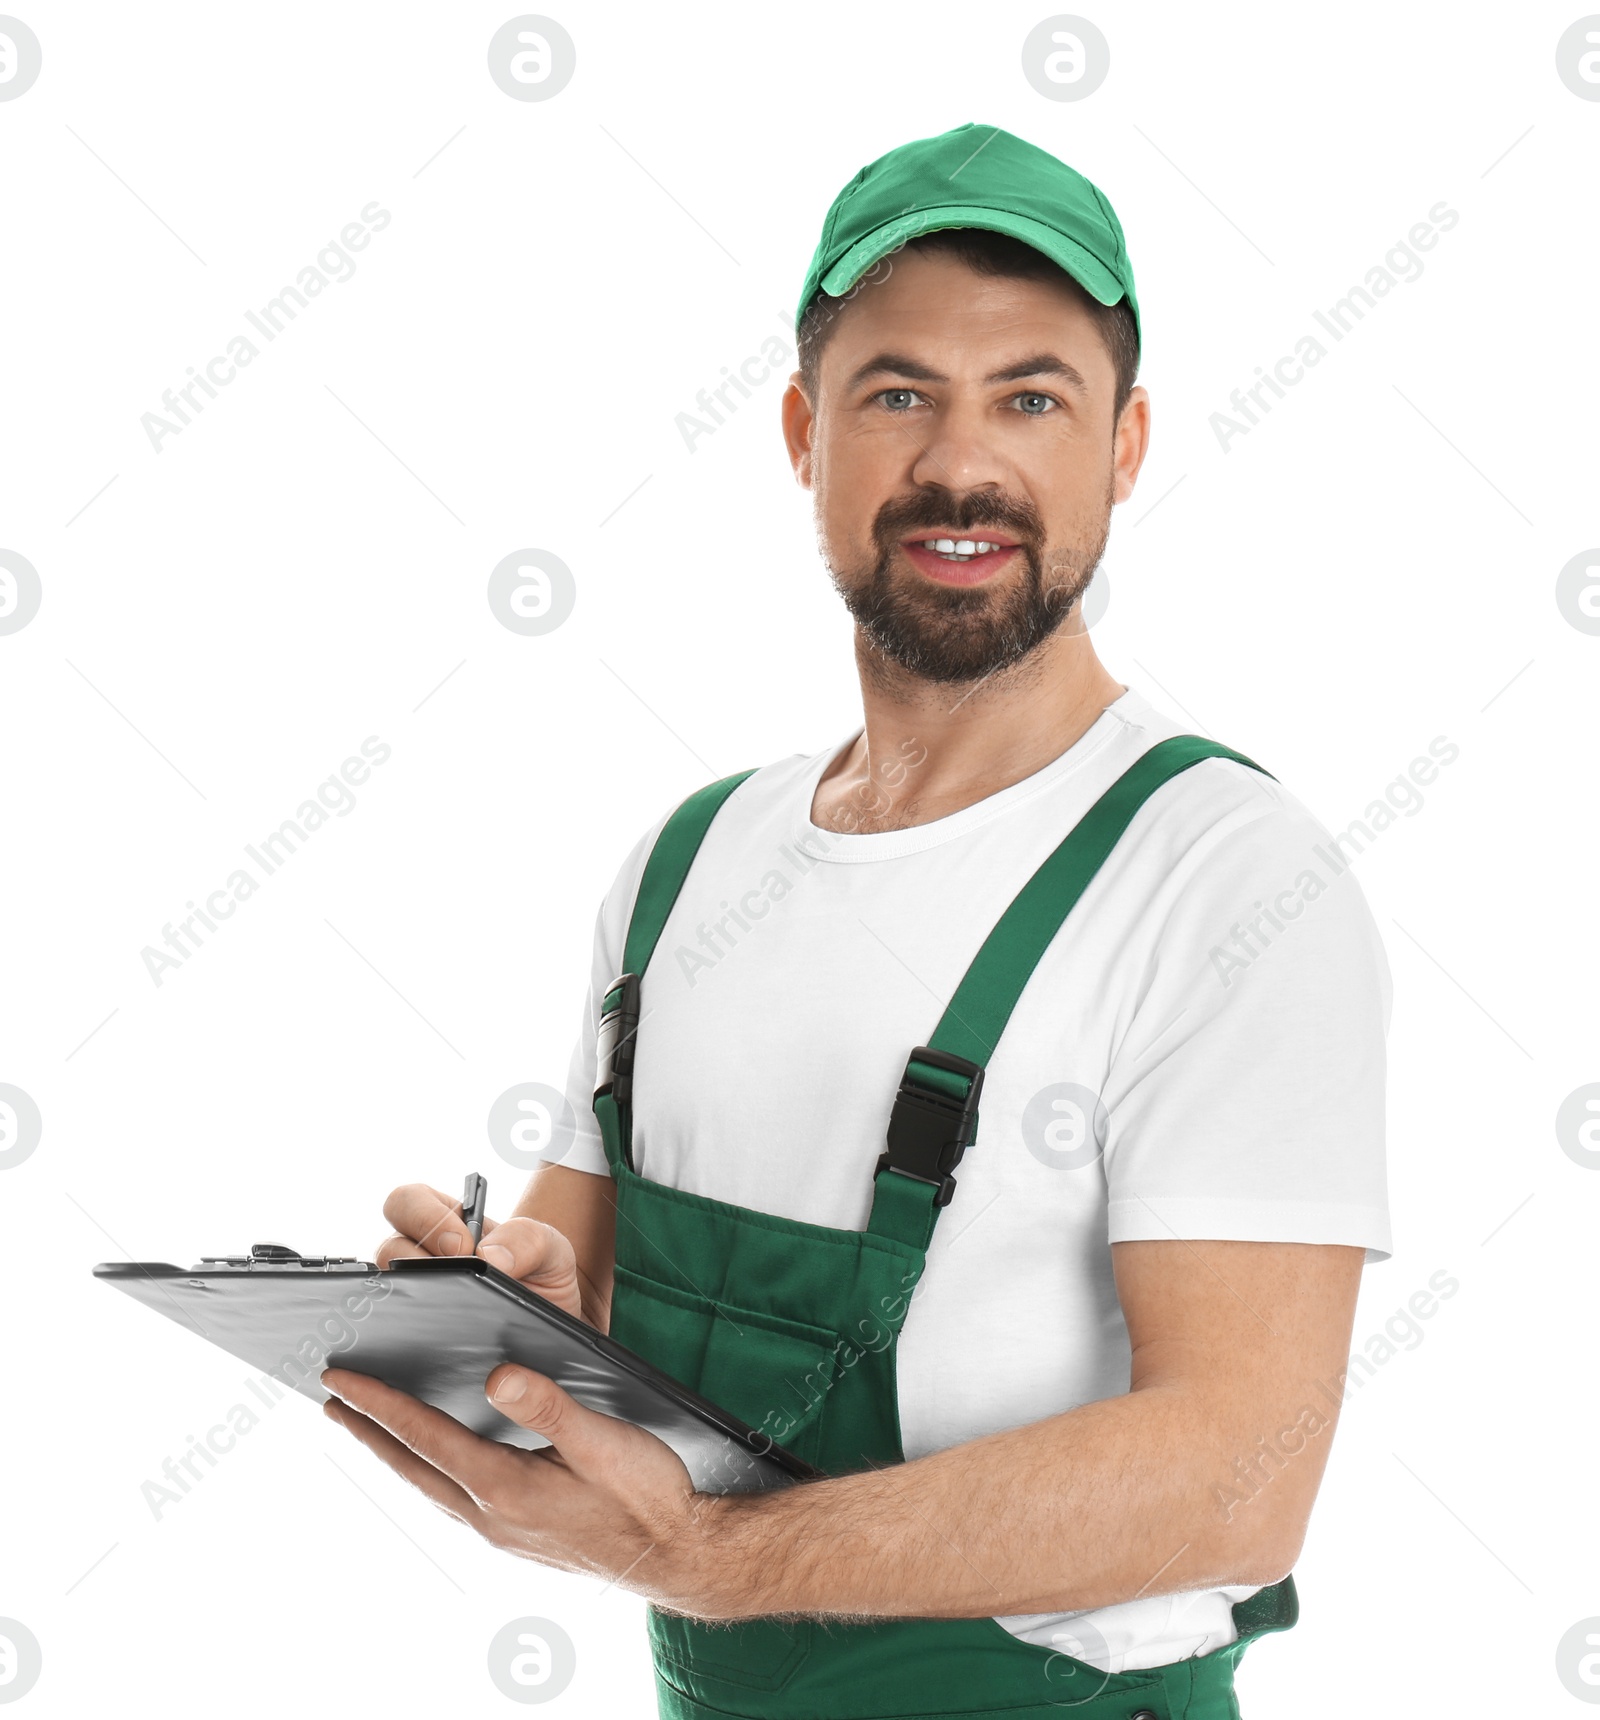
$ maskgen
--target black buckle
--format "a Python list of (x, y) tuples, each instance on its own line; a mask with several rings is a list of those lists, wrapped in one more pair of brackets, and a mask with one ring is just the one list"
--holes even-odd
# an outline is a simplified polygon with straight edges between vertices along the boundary
[(628, 1104), (631, 1097), (631, 1078), (640, 1012), (640, 983), (637, 974), (623, 974), (608, 989), (598, 1030), (597, 1051), (596, 1097), (608, 1091), (618, 1106)]
[[(935, 1206), (947, 1206), (957, 1186), (951, 1173), (975, 1138), (984, 1067), (961, 1057), (920, 1046), (913, 1050), (893, 1105), (887, 1136), (887, 1148), (877, 1161), (874, 1178), (887, 1169), (936, 1186)], [(913, 1072), (916, 1064), (968, 1079), (964, 1097), (933, 1087)]]

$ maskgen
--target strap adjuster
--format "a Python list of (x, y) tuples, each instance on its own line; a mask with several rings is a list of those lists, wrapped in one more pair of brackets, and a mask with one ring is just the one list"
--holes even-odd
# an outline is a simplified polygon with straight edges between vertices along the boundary
[(947, 1206), (957, 1186), (951, 1173), (975, 1138), (984, 1070), (981, 1064), (921, 1045), (911, 1052), (891, 1113), (886, 1148), (877, 1161), (874, 1178), (888, 1170), (936, 1186), (935, 1206)]
[(597, 1036), (597, 1061), (595, 1097), (609, 1092), (617, 1106), (627, 1105), (631, 1097), (631, 1079), (640, 1013), (640, 984), (638, 975), (624, 974), (614, 981), (604, 998)]

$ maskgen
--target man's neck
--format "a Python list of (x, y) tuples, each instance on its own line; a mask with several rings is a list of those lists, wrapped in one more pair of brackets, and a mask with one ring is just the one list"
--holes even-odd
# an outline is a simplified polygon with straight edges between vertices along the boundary
[(883, 662), (857, 637), (864, 715), (863, 732), (825, 771), (813, 800), (812, 819), (820, 828), (867, 833), (918, 826), (952, 814), (1027, 778), (1057, 758), (1086, 733), (1107, 706), (1127, 691), (1100, 665), (1087, 632), (1062, 629), (1015, 666), (974, 684), (952, 686), (929, 683)]

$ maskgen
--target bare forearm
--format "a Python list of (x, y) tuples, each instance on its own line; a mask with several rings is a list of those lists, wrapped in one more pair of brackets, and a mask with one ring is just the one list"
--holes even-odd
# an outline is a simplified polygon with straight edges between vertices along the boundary
[(1299, 1544), (1294, 1509), (1314, 1492), (1332, 1432), (1328, 1422), (1276, 1476), (1277, 1493), (1228, 1512), (1222, 1492), (1234, 1475), (1234, 1461), (1259, 1449), (1252, 1432), (1219, 1426), (1217, 1415), (1182, 1392), (1155, 1389), (1092, 1404), (1045, 1422), (993, 1435), (904, 1464), (760, 1495), (730, 1496), (709, 1506), (715, 1590), (691, 1610), (715, 1619), (789, 1613), (849, 1617), (966, 1617), (1080, 1610), (1157, 1594), (1234, 1584), (1265, 1584), (1284, 1574)]

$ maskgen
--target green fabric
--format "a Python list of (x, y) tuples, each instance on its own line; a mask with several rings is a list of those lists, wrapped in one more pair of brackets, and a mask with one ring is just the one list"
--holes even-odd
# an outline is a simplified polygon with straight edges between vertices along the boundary
[[(1086, 888), (1146, 800), (1168, 780), (1207, 758), (1224, 757), (1270, 775), (1246, 756), (1202, 737), (1186, 735), (1156, 743), (1109, 787), (1028, 880), (981, 946), (926, 1045), (986, 1065), (1037, 965)], [(933, 1185), (890, 1173), (877, 1177), (868, 1229), (925, 1247), (938, 1216)], [(930, 1077), (941, 1072), (917, 1064)]]
[(666, 1720), (910, 1720), (1126, 1720), (1147, 1713), (1159, 1720), (1240, 1720), (1235, 1671), (1249, 1643), (1268, 1631), (1289, 1628), (1296, 1614), (1292, 1578), (1268, 1592), (1282, 1602), (1283, 1622), (1267, 1623), (1219, 1651), (1152, 1669), (1115, 1674), (1013, 1637), (994, 1620), (901, 1620), (865, 1625), (760, 1622), (771, 1630), (769, 1672), (762, 1688), (753, 1687), (744, 1663), (733, 1680), (698, 1656), (691, 1667), (678, 1657), (679, 1639), (665, 1636), (654, 1610), (648, 1616), (656, 1667), (658, 1711)]
[(966, 1099), (971, 1087), (971, 1080), (962, 1074), (936, 1067), (918, 1060), (912, 1060), (907, 1067), (918, 1085), (962, 1101)]
[(1126, 299), (1139, 331), (1139, 309), (1122, 227), (1108, 199), (1087, 179), (1053, 155), (998, 127), (968, 123), (939, 135), (903, 144), (860, 170), (831, 205), (796, 308), (797, 328), (818, 291), (839, 298), (908, 240), (938, 229), (983, 228), (1016, 238), (1053, 260), (1104, 306)]
[(720, 780), (692, 794), (671, 814), (658, 837), (642, 875), (626, 939), (622, 972), (643, 975), (694, 857), (714, 817), (731, 794), (754, 772), (745, 771)]
[(1027, 882), (978, 951), (928, 1042), (928, 1046), (986, 1065), (1026, 984), (1068, 914), (1145, 801), (1165, 782), (1207, 758), (1224, 757), (1266, 774), (1258, 764), (1221, 744), (1186, 734), (1155, 744), (1106, 791)]
[[(806, 1224), (668, 1187), (638, 1175), (628, 1162), (633, 1116), (607, 1093), (594, 1106), (616, 1187), (616, 1261), (610, 1335), (832, 1476), (903, 1462), (896, 1381), (897, 1346), (938, 1214), (931, 1185), (889, 1172), (876, 1178), (871, 1225), (861, 1232)], [(1059, 1720), (1065, 1709), (1091, 1720), (1126, 1720), (1143, 1709), (1163, 1720), (1238, 1720), (1232, 1671), (1249, 1639), (1293, 1624), (1297, 1601), (1288, 1578), (1233, 1609), (1241, 1640), (1212, 1654), (1148, 1671), (1109, 1675), (1064, 1654), (1021, 1641), (991, 1618), (844, 1623), (805, 1618), (762, 1618), (711, 1626), (650, 1608), (648, 1622), (663, 1720), (923, 1720)], [(929, 1045), (982, 1061), (993, 1047), (1044, 948), (1135, 811), (1156, 787), (1204, 756), (1241, 757), (1193, 736), (1152, 749), (1104, 796), (1034, 876), (987, 939)], [(667, 823), (646, 867), (627, 940), (629, 971), (642, 973), (712, 817), (741, 777), (692, 796)], [(921, 1065), (930, 1087), (941, 1074), (965, 1091), (964, 1080)]]
[(936, 1188), (931, 1184), (888, 1171), (875, 1177), (872, 1204), (867, 1228), (870, 1233), (926, 1250), (941, 1209), (935, 1205)]

